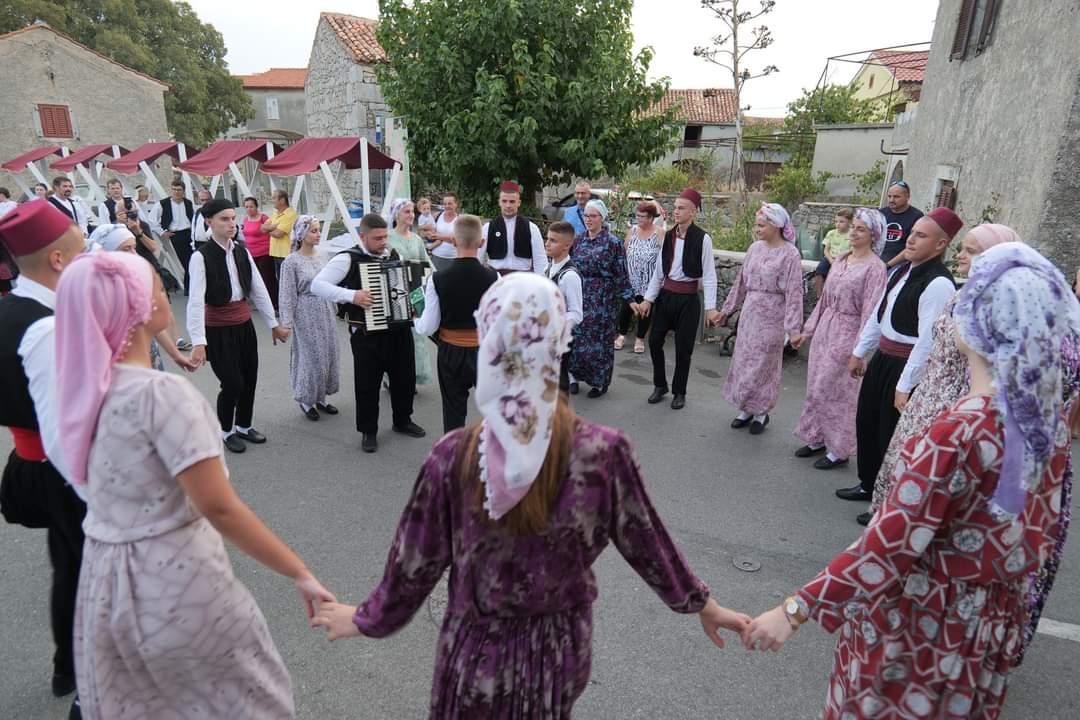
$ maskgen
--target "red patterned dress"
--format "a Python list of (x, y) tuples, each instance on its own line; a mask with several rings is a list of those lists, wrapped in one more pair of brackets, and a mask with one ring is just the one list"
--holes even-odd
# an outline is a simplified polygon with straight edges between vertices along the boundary
[(877, 515), (862, 536), (798, 593), (813, 618), (830, 632), (841, 629), (823, 718), (831, 720), (934, 718), (997, 718), (1002, 710), (1009, 673), (1019, 651), (1027, 614), (1027, 575), (1042, 565), (1052, 549), (1060, 511), (1062, 476), (1069, 445), (1068, 430), (1062, 422), (1050, 466), (1037, 487), (1030, 492), (1023, 514), (1013, 521), (999, 521), (988, 511), (1004, 453), (1000, 420), (987, 395), (962, 399), (936, 420), (925, 435), (909, 441), (898, 464), (892, 489)]

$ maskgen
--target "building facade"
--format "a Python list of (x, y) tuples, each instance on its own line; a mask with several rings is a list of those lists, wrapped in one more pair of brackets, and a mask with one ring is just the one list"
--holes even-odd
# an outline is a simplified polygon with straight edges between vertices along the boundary
[(867, 57), (850, 83), (855, 90), (854, 97), (861, 100), (869, 100), (881, 103), (889, 117), (914, 110), (919, 102), (929, 55), (929, 50), (908, 51), (902, 50), (875, 50)]
[[(852, 197), (860, 193), (858, 176), (873, 170), (876, 164), (880, 163), (884, 171), (888, 156), (882, 154), (882, 149), (891, 145), (894, 131), (894, 124), (867, 123), (863, 124), (835, 124), (814, 126), (816, 136), (812, 167), (814, 173), (828, 172), (832, 176), (826, 183), (825, 195), (838, 198)], [(876, 196), (880, 194), (880, 187), (870, 193)]]
[(255, 114), (245, 124), (229, 130), (228, 137), (260, 139), (289, 142), (307, 135), (307, 121), (305, 92), (306, 68), (272, 68), (262, 73), (236, 76), (243, 84), (245, 93), (251, 98)]

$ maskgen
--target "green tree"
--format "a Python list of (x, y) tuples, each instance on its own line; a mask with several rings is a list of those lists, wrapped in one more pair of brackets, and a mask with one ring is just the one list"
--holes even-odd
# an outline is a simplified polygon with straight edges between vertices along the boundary
[(165, 109), (170, 130), (177, 139), (198, 146), (208, 144), (252, 115), (252, 106), (239, 81), (228, 73), (224, 40), (214, 26), (202, 22), (188, 3), (166, 0), (8, 0), (0, 5), (0, 32), (8, 32), (40, 20), (114, 60), (168, 84), (171, 88), (165, 95)]
[(861, 100), (854, 97), (857, 88), (846, 85), (828, 85), (810, 90), (804, 90), (802, 96), (788, 104), (784, 125), (784, 132), (792, 136), (792, 162), (799, 165), (809, 165), (813, 157), (815, 135), (814, 126), (823, 124), (854, 123), (884, 121), (884, 111), (879, 102), (868, 100)]
[(587, 0), (569, 3), (559, 0), (380, 0), (379, 40), (390, 62), (377, 70), (380, 86), (394, 113), (404, 117), (409, 128), (410, 159), (414, 169), (430, 182), (459, 190), (473, 203), (490, 203), (499, 180), (511, 178), (521, 182), (528, 198), (543, 185), (581, 177), (618, 176), (630, 165), (653, 163), (678, 140), (673, 108), (661, 113), (650, 112), (666, 91), (667, 81), (651, 82), (645, 77), (653, 54), (648, 48), (634, 56), (630, 28), (633, 0)]

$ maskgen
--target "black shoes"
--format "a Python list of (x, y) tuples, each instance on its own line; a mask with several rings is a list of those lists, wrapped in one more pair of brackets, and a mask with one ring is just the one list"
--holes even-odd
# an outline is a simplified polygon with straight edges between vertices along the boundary
[(315, 407), (311, 407), (304, 411), (305, 416), (312, 421), (317, 421), (320, 419), (320, 415), (318, 411)]
[(73, 702), (66, 720), (82, 720), (81, 709), (79, 699), (77, 696)]
[(569, 385), (569, 394), (573, 395), (577, 395), (580, 391), (579, 384), (576, 382), (571, 382)]
[(76, 691), (76, 679), (74, 675), (63, 674), (59, 673), (54, 673), (51, 680), (52, 692), (55, 697), (63, 697)]
[(648, 401), (649, 404), (657, 404), (662, 401), (662, 400), (668, 392), (668, 387), (654, 387), (653, 393), (649, 396)]
[(363, 433), (361, 447), (364, 452), (369, 453), (374, 453), (377, 449), (378, 445), (376, 435), (375, 433)]
[(607, 387), (600, 388), (592, 387), (587, 394), (587, 398), (594, 399), (598, 398), (607, 393)]
[(862, 526), (867, 527), (872, 518), (872, 513), (868, 511), (860, 514), (856, 517), (856, 521)]
[(267, 439), (263, 434), (253, 428), (252, 428), (245, 432), (237, 430), (233, 435), (247, 442), (255, 444), (262, 444), (266, 443)]
[(336, 415), (340, 412), (336, 407), (328, 403), (324, 404), (319, 403), (316, 406), (318, 410), (329, 415)]
[(752, 435), (759, 435), (763, 433), (766, 427), (770, 423), (770, 418), (768, 414), (766, 414), (763, 421), (753, 420), (750, 424), (749, 433)]
[(808, 445), (804, 445), (796, 450), (794, 454), (796, 458), (808, 458), (825, 452), (827, 448), (823, 445), (818, 448), (814, 448)]
[(682, 409), (685, 405), (685, 394), (674, 394), (671, 404), (671, 408), (677, 410)]
[(847, 464), (849, 460), (845, 458), (843, 459), (833, 460), (826, 456), (818, 459), (813, 465), (815, 469), (824, 470), (830, 470)]
[(237, 433), (233, 433), (224, 439), (223, 443), (226, 449), (234, 453), (242, 453), (246, 451), (246, 445), (240, 438)]
[(401, 426), (393, 426), (393, 431), (398, 433), (407, 435), (416, 438), (421, 438), (426, 435), (426, 431), (421, 427), (415, 423), (410, 421), (408, 424)]
[(736, 429), (741, 429), (749, 425), (753, 419), (752, 417), (742, 418), (737, 417), (731, 421), (731, 428)]
[(835, 495), (839, 498), (844, 500), (853, 501), (870, 502), (872, 499), (872, 493), (863, 489), (861, 485), (856, 485), (851, 487), (839, 489), (835, 491)]

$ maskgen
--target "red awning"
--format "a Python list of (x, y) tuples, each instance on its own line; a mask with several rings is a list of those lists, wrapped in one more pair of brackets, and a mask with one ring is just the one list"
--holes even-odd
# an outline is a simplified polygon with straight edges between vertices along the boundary
[[(261, 163), (267, 160), (266, 140), (220, 140), (204, 150), (193, 158), (176, 166), (181, 170), (203, 176), (215, 176), (223, 174), (227, 170), (230, 163), (237, 162), (249, 157), (253, 158)], [(282, 151), (281, 145), (274, 144), (275, 156)]]
[[(92, 144), (84, 147), (56, 161), (50, 165), (51, 169), (62, 172), (69, 172), (75, 169), (76, 165), (81, 164), (85, 164), (102, 154), (112, 153), (112, 144)], [(127, 148), (119, 147), (121, 153), (127, 153)]]
[[(361, 137), (339, 137), (337, 138), (305, 138), (298, 141), (271, 160), (262, 164), (260, 168), (264, 173), (282, 176), (297, 176), (317, 171), (321, 162), (342, 161), (345, 168), (352, 170), (361, 168), (360, 144)], [(381, 152), (373, 146), (368, 145), (368, 169), (386, 170), (392, 169), (398, 162)]]
[(54, 154), (59, 155), (62, 151), (60, 146), (55, 145), (37, 148), (21, 155), (0, 165), (3, 169), (15, 172), (21, 172), (30, 164), (48, 156)]
[[(106, 167), (119, 174), (128, 175), (137, 173), (141, 162), (151, 163), (163, 155), (167, 154), (178, 161), (179, 157), (178, 143), (173, 141), (146, 143), (120, 158), (111, 160), (106, 163)], [(188, 148), (189, 157), (193, 157), (198, 151)]]

